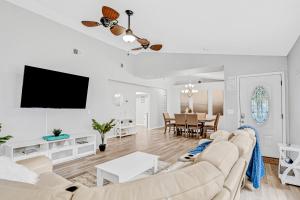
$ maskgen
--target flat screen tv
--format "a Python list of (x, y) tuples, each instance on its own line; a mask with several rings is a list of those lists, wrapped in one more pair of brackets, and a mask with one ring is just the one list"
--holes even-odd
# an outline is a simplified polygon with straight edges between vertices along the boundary
[(85, 109), (89, 82), (89, 78), (81, 76), (64, 73), (50, 70), (33, 67), (29, 66), (25, 66), (24, 73), (22, 93), (21, 102), (21, 108), (54, 108), (81, 109)]

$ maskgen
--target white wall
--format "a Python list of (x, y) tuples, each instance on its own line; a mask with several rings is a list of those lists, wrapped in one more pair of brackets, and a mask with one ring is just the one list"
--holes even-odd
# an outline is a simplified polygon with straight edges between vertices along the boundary
[[(180, 113), (180, 100), (181, 90), (185, 87), (182, 85), (173, 85), (168, 88), (168, 97), (170, 100), (168, 106), (168, 111), (170, 114), (179, 113)], [(207, 83), (195, 84), (194, 89), (195, 89), (199, 90), (204, 89), (208, 91), (208, 116), (211, 117), (212, 115), (212, 102), (213, 104), (212, 97), (212, 91), (215, 89), (219, 89), (224, 90), (224, 82), (209, 82), (211, 83)], [(223, 116), (222, 119), (221, 118), (219, 126), (222, 130), (223, 129), (225, 128), (223, 122)]]
[[(164, 99), (166, 94), (166, 91), (167, 90), (153, 87), (147, 87), (135, 84), (134, 84), (112, 80), (109, 80), (110, 89), (108, 97), (111, 97), (111, 103), (112, 107), (110, 111), (111, 115), (115, 118), (121, 117), (122, 118), (127, 118), (136, 119), (136, 92), (141, 92), (149, 94), (150, 102), (150, 128), (155, 128), (163, 126), (163, 122), (162, 113), (166, 111), (162, 107)], [(121, 108), (119, 107), (113, 106), (112, 101), (112, 97), (117, 93), (121, 93), (124, 98), (127, 102), (123, 104)]]
[(299, 37), (294, 46), (290, 52), (288, 56), (288, 61), (289, 93), (289, 114), (290, 139), (290, 143), (300, 145), (300, 125), (299, 121), (300, 107), (300, 92), (299, 94), (300, 88), (300, 37)]
[[(135, 77), (126, 71), (130, 68), (131, 61), (126, 52), (107, 45), (59, 24), (8, 3), (0, 1), (0, 22), (1, 26), (0, 37), (0, 121), (4, 124), (3, 133), (8, 133), (12, 135), (17, 139), (26, 139), (37, 138), (49, 133), (52, 128), (61, 128), (67, 133), (92, 132), (91, 125), (91, 117), (101, 121), (108, 120), (115, 116), (112, 101), (112, 85), (109, 79), (129, 82), (148, 86), (165, 87), (160, 80), (148, 81)], [(71, 73), (90, 77), (90, 83), (87, 104), (87, 109), (83, 110), (49, 109), (20, 109), (20, 105), (22, 82), (24, 65), (28, 65)], [(153, 113), (157, 117), (153, 120), (153, 126), (159, 125), (162, 121), (157, 113)], [(79, 56), (72, 53), (73, 47), (79, 49)], [(46, 125), (46, 111), (48, 115), (48, 130), (45, 129)], [(135, 91), (131, 98), (135, 100)], [(124, 62), (124, 68), (119, 67)]]
[[(0, 120), (4, 125), (3, 132), (11, 134), (18, 138), (27, 138), (40, 137), (53, 128), (58, 127), (63, 128), (66, 132), (91, 131), (90, 119), (95, 118), (101, 121), (114, 117), (113, 107), (111, 101), (112, 88), (109, 79), (162, 88), (166, 88), (165, 82), (161, 80), (145, 80), (132, 76), (128, 71), (132, 72), (136, 75), (147, 75), (163, 77), (172, 71), (192, 68), (196, 69), (201, 68), (224, 66), (225, 72), (225, 123), (226, 129), (235, 129), (237, 125), (237, 93), (236, 89), (226, 91), (227, 80), (238, 75), (282, 71), (287, 72), (287, 58), (273, 56), (245, 56), (169, 54), (150, 53), (127, 57), (126, 52), (109, 46), (75, 31), (5, 2), (0, 1), (0, 22), (1, 26), (0, 37)], [(19, 109), (23, 73), (23, 69), (26, 64), (90, 77), (90, 83), (87, 106), (86, 110)], [(166, 103), (163, 98), (158, 98), (159, 106), (151, 105), (153, 110), (150, 114), (158, 117), (151, 120), (151, 127), (161, 124), (161, 112)], [(293, 50), (289, 56), (289, 63), (295, 67), (298, 63), (296, 56), (298, 50)], [(177, 100), (170, 96), (168, 100), (169, 109), (176, 111)], [(164, 90), (154, 89), (152, 98), (165, 96)], [(80, 54), (76, 56), (72, 54), (72, 48), (79, 48)], [(45, 130), (46, 118), (46, 110), (48, 114), (48, 130)], [(120, 68), (120, 63), (124, 63), (125, 68)], [(232, 114), (227, 112), (232, 109)]]
[[(283, 56), (247, 56), (225, 55), (216, 55), (194, 54), (163, 54), (151, 53), (149, 54), (141, 54), (137, 56), (135, 60), (133, 60), (133, 73), (136, 75), (148, 74), (152, 76), (166, 76), (176, 70), (183, 70), (192, 68), (197, 69), (220, 66), (224, 66), (225, 82), (225, 89), (224, 96), (225, 100), (224, 111), (224, 128), (231, 130), (238, 128), (238, 116), (237, 91), (235, 87), (230, 90), (227, 90), (228, 80), (239, 75), (273, 72), (284, 72), (287, 77), (287, 58)], [(168, 109), (172, 111), (177, 111), (178, 99), (170, 97), (168, 99)], [(285, 87), (287, 87), (287, 82), (285, 82)]]

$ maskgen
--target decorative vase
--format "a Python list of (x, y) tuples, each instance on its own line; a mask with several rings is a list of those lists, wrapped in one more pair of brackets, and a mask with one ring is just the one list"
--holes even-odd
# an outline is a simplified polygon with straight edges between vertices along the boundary
[(106, 148), (106, 144), (100, 144), (99, 146), (99, 150), (103, 152), (103, 150), (104, 152)]

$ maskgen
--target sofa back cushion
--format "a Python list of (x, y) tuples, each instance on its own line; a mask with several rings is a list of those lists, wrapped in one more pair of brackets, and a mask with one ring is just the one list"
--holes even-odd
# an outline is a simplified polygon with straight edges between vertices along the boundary
[(68, 192), (63, 188), (53, 188), (53, 189), (41, 187), (39, 185), (35, 185), (26, 183), (12, 181), (0, 180), (0, 199), (7, 200), (71, 200), (72, 196), (72, 192)]
[(218, 140), (227, 140), (227, 141), (231, 138), (233, 134), (227, 131), (223, 130), (217, 130), (217, 131), (211, 134), (210, 137), (211, 140), (214, 140), (218, 138)]
[(72, 200), (114, 200), (159, 200), (172, 199), (177, 200), (182, 199), (197, 200), (195, 199), (207, 200), (211, 199), (223, 189), (224, 180), (224, 176), (218, 169), (208, 162), (201, 162), (191, 166), (178, 170), (167, 173), (164, 173), (137, 180), (130, 182), (119, 184), (115, 184), (103, 187), (90, 189), (82, 188), (75, 192), (75, 194)]
[(196, 162), (207, 161), (212, 164), (222, 172), (226, 178), (228, 174), (235, 163), (238, 159), (239, 157), (239, 153), (238, 149), (235, 145), (230, 142), (226, 141), (219, 141), (221, 142), (213, 143), (206, 148), (202, 154), (197, 158)]
[(239, 156), (242, 157), (248, 161), (249, 161), (250, 158), (252, 154), (253, 149), (255, 145), (256, 141), (255, 137), (252, 136), (245, 132), (234, 136), (230, 139), (230, 142), (234, 144), (238, 148), (239, 152)]

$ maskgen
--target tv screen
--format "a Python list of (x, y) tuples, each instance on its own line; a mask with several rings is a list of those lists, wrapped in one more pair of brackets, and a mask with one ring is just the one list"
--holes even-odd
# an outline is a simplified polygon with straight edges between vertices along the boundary
[(79, 76), (55, 71), (38, 68), (29, 66), (25, 66), (24, 73), (22, 94), (21, 103), (21, 108), (61, 108), (78, 109), (82, 109), (86, 108), (86, 102), (88, 89), (89, 79), (88, 77)]

